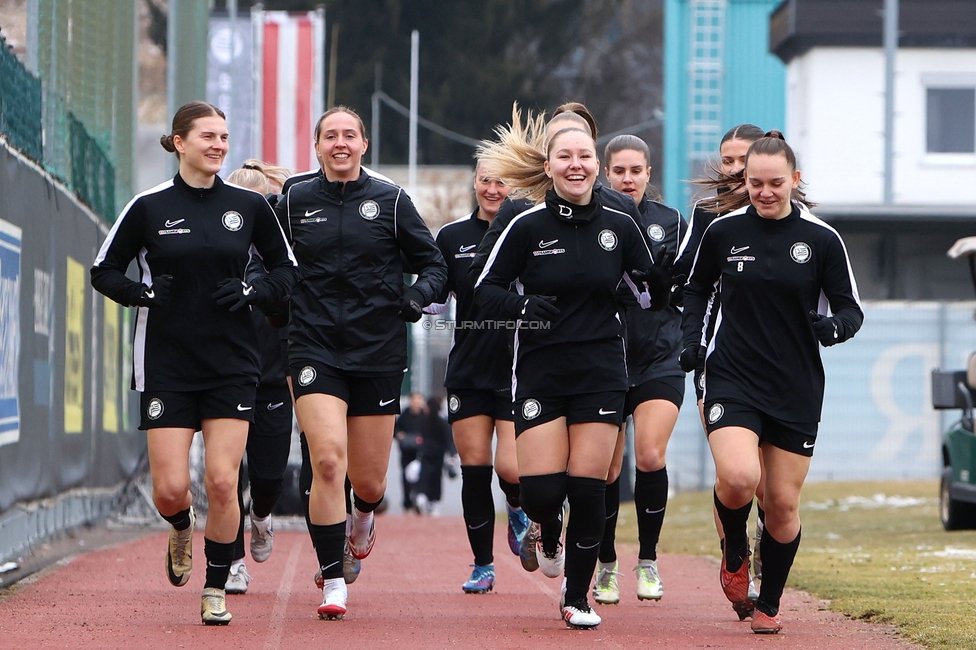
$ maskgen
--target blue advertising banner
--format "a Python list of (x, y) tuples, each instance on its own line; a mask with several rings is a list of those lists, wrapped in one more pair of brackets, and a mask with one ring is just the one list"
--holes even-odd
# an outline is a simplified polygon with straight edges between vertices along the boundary
[(18, 442), (20, 435), (20, 417), (18, 388), (20, 349), (20, 293), (22, 229), (0, 218), (0, 446)]

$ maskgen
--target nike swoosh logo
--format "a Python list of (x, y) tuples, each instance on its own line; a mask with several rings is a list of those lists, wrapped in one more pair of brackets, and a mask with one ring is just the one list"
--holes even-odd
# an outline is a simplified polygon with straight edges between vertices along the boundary
[(655, 510), (645, 509), (646, 514), (657, 514), (662, 512), (666, 509), (662, 507), (661, 509)]
[(155, 299), (155, 294), (153, 290), (151, 289), (147, 290), (145, 294), (147, 298), (151, 299)]
[(548, 242), (543, 241), (545, 240), (540, 240), (539, 247), (542, 248), (546, 248), (553, 245), (559, 241), (558, 239), (555, 239)]
[(314, 215), (322, 211), (322, 209), (318, 209), (318, 210), (311, 211), (307, 210), (306, 209), (304, 217), (309, 217)]
[(252, 409), (251, 405), (246, 407), (240, 404), (237, 405), (237, 410), (242, 412), (245, 411), (251, 410)]
[(475, 530), (479, 529), (484, 526), (489, 522), (485, 521), (475, 526), (468, 525), (468, 529), (471, 530)]
[(602, 408), (600, 408), (598, 412), (598, 414), (602, 416), (604, 415), (608, 415), (613, 414), (617, 412), (616, 410), (611, 410), (607, 411)]
[(804, 442), (803, 444), (803, 448), (808, 449), (812, 449), (815, 445), (815, 443)]
[(734, 245), (731, 249), (731, 254), (734, 255), (738, 254), (750, 248), (750, 246), (738, 247), (734, 247)]
[(577, 542), (576, 545), (579, 549), (583, 550), (587, 550), (592, 549), (598, 546), (601, 542), (600, 541), (588, 546), (584, 546)]
[(185, 221), (185, 217), (184, 219), (175, 220), (175, 221), (166, 220), (165, 223), (165, 227), (167, 228), (171, 228)]
[(459, 248), (459, 252), (464, 253), (476, 248), (477, 245), (470, 245), (468, 246), (462, 246)]
[(306, 496), (310, 496), (310, 490), (306, 490), (305, 493)]
[(727, 588), (734, 580), (736, 574), (730, 574), (728, 578), (723, 575), (721, 580), (723, 588)]
[(389, 405), (394, 402), (396, 398), (393, 398), (389, 400), (381, 400), (379, 401), (379, 405), (380, 407), (384, 407)]
[(270, 404), (267, 406), (268, 410), (274, 410), (282, 406), (283, 406), (284, 402), (278, 402), (280, 403)]
[(324, 567), (320, 567), (323, 572), (323, 573), (329, 569), (330, 568), (339, 564), (339, 561), (336, 561)]
[(251, 286), (245, 286), (244, 290), (243, 291), (243, 295), (248, 296), (252, 294), (253, 292), (253, 287)]

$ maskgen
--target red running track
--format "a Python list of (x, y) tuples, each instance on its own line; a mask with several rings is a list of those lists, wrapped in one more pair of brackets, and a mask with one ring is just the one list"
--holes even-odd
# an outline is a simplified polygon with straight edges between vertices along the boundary
[(137, 541), (83, 555), (11, 590), (0, 603), (0, 648), (100, 648), (198, 648), (276, 650), (323, 648), (361, 649), (424, 648), (563, 648), (635, 648), (645, 645), (661, 648), (776, 648), (886, 650), (912, 647), (887, 627), (865, 624), (825, 610), (822, 602), (792, 590), (784, 596), (782, 615), (785, 628), (779, 635), (762, 637), (750, 633), (748, 621), (740, 623), (719, 589), (717, 562), (705, 557), (662, 555), (659, 562), (666, 590), (662, 602), (637, 602), (635, 574), (624, 569), (635, 563), (636, 547), (619, 544), (622, 600), (617, 606), (595, 606), (604, 620), (596, 631), (569, 630), (560, 618), (557, 604), (561, 581), (525, 571), (507, 546), (504, 523), (496, 524), (496, 589), (488, 595), (464, 595), (459, 587), (469, 574), (470, 554), (460, 517), (383, 516), (377, 519), (377, 542), (356, 583), (350, 586), (349, 610), (344, 621), (320, 621), (315, 614), (322, 597), (311, 581), (317, 565), (306, 533), (278, 532), (274, 552), (265, 564), (247, 563), (254, 578), (246, 595), (227, 597), (234, 619), (228, 627), (204, 627), (198, 614), (205, 570), (202, 531), (194, 536), (196, 569), (189, 583), (180, 589), (170, 586), (164, 574), (165, 533), (154, 533)]

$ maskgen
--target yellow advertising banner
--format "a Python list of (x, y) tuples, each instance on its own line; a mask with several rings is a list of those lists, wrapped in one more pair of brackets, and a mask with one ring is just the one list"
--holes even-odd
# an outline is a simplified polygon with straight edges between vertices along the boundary
[(68, 256), (67, 263), (65, 305), (65, 357), (64, 380), (64, 429), (67, 434), (82, 433), (84, 420), (85, 356), (84, 337), (86, 278), (86, 267)]
[(119, 429), (120, 384), (120, 365), (119, 361), (120, 343), (120, 305), (108, 298), (103, 298), (104, 308), (103, 351), (103, 382), (102, 429), (107, 432), (118, 433)]

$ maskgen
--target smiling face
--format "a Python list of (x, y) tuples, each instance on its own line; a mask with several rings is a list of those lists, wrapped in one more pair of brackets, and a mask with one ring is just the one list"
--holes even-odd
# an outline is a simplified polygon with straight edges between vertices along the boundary
[(319, 133), (315, 145), (316, 154), (326, 178), (330, 182), (356, 180), (360, 174), (362, 157), (368, 146), (368, 142), (363, 137), (358, 117), (347, 112), (335, 112), (322, 120), (319, 126)]
[(557, 133), (550, 143), (548, 158), (544, 165), (546, 174), (552, 179), (556, 193), (566, 201), (579, 205), (585, 205), (590, 202), (599, 167), (593, 139), (583, 131), (574, 128), (561, 133)]
[(769, 219), (778, 219), (788, 216), (792, 210), (791, 201), (792, 190), (798, 187), (800, 179), (800, 172), (793, 169), (783, 154), (770, 155), (752, 153), (744, 170), (746, 188), (750, 197), (750, 201), (760, 216)]
[(512, 190), (498, 178), (494, 176), (479, 163), (474, 180), (474, 188), (479, 209), (479, 217), (491, 222), (497, 214), (502, 202)]
[(225, 119), (215, 114), (195, 119), (191, 128), (185, 137), (174, 135), (173, 144), (180, 156), (180, 175), (191, 187), (208, 187), (212, 185), (214, 176), (219, 172), (228, 150), (228, 132)]
[(649, 182), (651, 169), (643, 153), (633, 149), (624, 149), (612, 154), (605, 169), (606, 176), (612, 188), (633, 198), (635, 202), (639, 203), (644, 195), (646, 187)]

